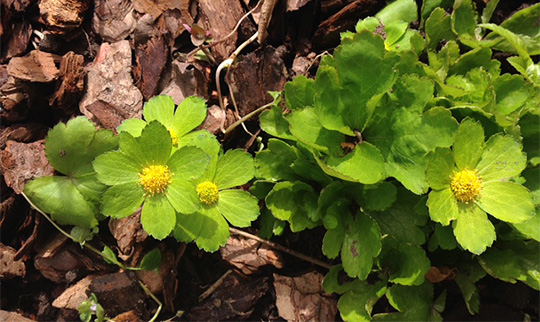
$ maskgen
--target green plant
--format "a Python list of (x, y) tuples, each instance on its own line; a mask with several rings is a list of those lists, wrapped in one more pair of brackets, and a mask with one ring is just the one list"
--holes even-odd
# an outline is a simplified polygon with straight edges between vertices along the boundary
[(102, 306), (98, 302), (96, 295), (92, 293), (89, 299), (85, 301), (78, 307), (79, 315), (80, 320), (84, 322), (88, 322), (92, 321), (92, 317), (95, 315), (94, 321), (99, 322), (105, 321), (106, 317), (105, 316), (105, 312)]

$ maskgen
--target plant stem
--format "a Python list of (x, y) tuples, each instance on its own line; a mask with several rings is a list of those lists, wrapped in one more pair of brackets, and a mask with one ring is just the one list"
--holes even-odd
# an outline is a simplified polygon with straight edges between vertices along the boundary
[(228, 228), (232, 234), (240, 235), (247, 238), (253, 239), (259, 242), (298, 258), (309, 262), (324, 268), (329, 269), (333, 266), (332, 265), (316, 259), (295, 251), (287, 248), (279, 244), (263, 239), (259, 237), (243, 231), (232, 227)]
[(272, 102), (271, 102), (260, 107), (248, 114), (243, 117), (232, 124), (225, 130), (223, 132), (225, 135), (233, 130), (239, 125), (248, 120), (255, 115), (261, 112), (269, 107), (274, 103)]
[(161, 302), (143, 283), (139, 280), (139, 284), (143, 289), (147, 295), (151, 297), (158, 305), (158, 309), (156, 311), (154, 315), (149, 321), (150, 322), (155, 322), (160, 313), (162, 309), (162, 305), (163, 306)]

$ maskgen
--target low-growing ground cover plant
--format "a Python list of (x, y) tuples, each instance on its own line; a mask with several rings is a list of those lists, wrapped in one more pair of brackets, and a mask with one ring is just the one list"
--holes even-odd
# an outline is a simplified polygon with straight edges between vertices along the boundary
[[(195, 130), (204, 120), (207, 109), (202, 98), (188, 97), (176, 109), (170, 96), (157, 96), (144, 105), (144, 120), (130, 119), (120, 125), (118, 137), (107, 131), (97, 131), (91, 122), (81, 117), (51, 129), (45, 146), (51, 166), (66, 176), (42, 177), (30, 182), (24, 190), (31, 200), (60, 223), (91, 229), (106, 217), (119, 218), (131, 215), (142, 205), (141, 223), (144, 229), (157, 240), (171, 236), (182, 242), (194, 242), (201, 249), (214, 252), (226, 243), (230, 225), (249, 228), (261, 214), (260, 235), (269, 238), (289, 229), (294, 233), (321, 226), (325, 229), (321, 252), (335, 263), (322, 284), (327, 292), (340, 294), (338, 305), (341, 316), (346, 321), (388, 320), (440, 320), (445, 306), (447, 283), (456, 283), (471, 314), (478, 313), (480, 301), (475, 283), (488, 274), (505, 282), (521, 282), (540, 291), (540, 195), (539, 172), (540, 68), (531, 57), (540, 54), (540, 33), (529, 26), (539, 18), (540, 3), (521, 10), (499, 26), (488, 23), (498, 1), (490, 1), (480, 16), (471, 0), (426, 0), (419, 11), (414, 0), (397, 0), (375, 16), (359, 21), (354, 32), (342, 33), (342, 42), (331, 55), (323, 56), (314, 79), (301, 76), (287, 83), (283, 92), (259, 118), (261, 128), (269, 137), (264, 148), (254, 156), (240, 150), (224, 151), (216, 137), (205, 130)], [(372, 312), (375, 305), (382, 297), (396, 310), (388, 313)], [(493, 56), (494, 50), (505, 51), (511, 74)], [(445, 267), (452, 267), (452, 274), (436, 274)], [(409, 24), (419, 20), (420, 30), (413, 30)], [(73, 207), (84, 209), (74, 215)]]

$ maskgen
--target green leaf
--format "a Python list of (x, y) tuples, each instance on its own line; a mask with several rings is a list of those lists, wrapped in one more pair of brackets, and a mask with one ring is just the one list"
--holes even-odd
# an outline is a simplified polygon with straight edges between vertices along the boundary
[(248, 192), (239, 190), (226, 190), (224, 191), (220, 191), (219, 198), (217, 206), (222, 215), (228, 220), (231, 225), (238, 227), (249, 227), (254, 220), (256, 220), (260, 213), (257, 199)]
[(531, 196), (528, 190), (521, 185), (511, 182), (484, 182), (477, 203), (480, 208), (500, 220), (512, 223), (522, 223), (533, 217), (535, 211)]
[(283, 115), (283, 111), (279, 107), (273, 106), (270, 110), (264, 111), (259, 117), (260, 126), (262, 130), (271, 135), (282, 139), (291, 140), (296, 140), (296, 138), (290, 133), (289, 128), (289, 124)]
[(426, 178), (429, 185), (432, 189), (437, 190), (441, 190), (445, 189), (449, 187), (451, 183), (451, 178), (454, 171), (454, 156), (451, 150), (447, 148), (437, 148), (427, 156), (426, 173)]
[(249, 154), (239, 149), (229, 150), (222, 156), (219, 159), (215, 176), (213, 182), (217, 185), (220, 190), (239, 186), (245, 184), (253, 178), (255, 170), (254, 166), (253, 157)]
[(214, 135), (205, 130), (195, 131), (190, 133), (178, 139), (178, 148), (185, 146), (194, 146), (199, 148), (210, 157), (210, 161), (204, 177), (207, 180), (211, 180), (214, 178), (218, 161), (219, 155), (221, 150), (221, 146), (219, 142)]
[(257, 153), (254, 161), (256, 173), (256, 177), (272, 181), (293, 181), (297, 179), (297, 176), (291, 168), (291, 166), (298, 156), (290, 145), (280, 140), (270, 138), (268, 141), (268, 145), (266, 149)]
[(454, 235), (451, 226), (443, 226), (436, 222), (434, 232), (429, 242), (429, 250), (432, 252), (436, 250), (438, 246), (439, 247), (444, 250), (451, 250), (457, 248), (457, 242)]
[(462, 55), (456, 60), (454, 65), (450, 67), (449, 75), (466, 75), (470, 71), (476, 68), (482, 68), (490, 74), (496, 76), (498, 76), (500, 72), (500, 62), (496, 60), (492, 60), (492, 53), (491, 49), (487, 48), (476, 48)]
[(119, 140), (120, 152), (124, 153), (133, 163), (141, 167), (147, 163), (145, 154), (141, 148), (139, 141), (140, 140), (127, 132), (120, 132), (118, 136)]
[(511, 225), (526, 238), (534, 240), (540, 242), (540, 229), (537, 228), (540, 227), (540, 207), (535, 208), (535, 213), (533, 217), (526, 221), (522, 223), (517, 223)]
[(529, 94), (526, 88), (524, 78), (519, 75), (504, 74), (500, 77), (496, 78), (493, 83), (496, 93), (496, 108), (497, 112), (507, 115), (515, 111), (524, 105), (529, 98)]
[(478, 289), (475, 284), (476, 281), (472, 280), (466, 275), (458, 271), (455, 278), (456, 283), (462, 292), (465, 303), (470, 314), (473, 315), (479, 312), (480, 304), (480, 297)]
[(96, 171), (98, 180), (107, 185), (113, 185), (127, 183), (134, 183), (139, 181), (139, 173), (142, 171), (143, 165), (138, 164), (129, 156), (119, 151), (115, 151), (113, 152), (107, 152), (97, 157), (96, 158), (93, 163), (94, 170)]
[(458, 218), (453, 223), (453, 228), (456, 239), (461, 246), (472, 253), (478, 255), (484, 252), (486, 248), (491, 246), (496, 237), (494, 225), (489, 221), (485, 212), (474, 204), (469, 205), (461, 205), (459, 208), (460, 210)]
[[(315, 96), (314, 105), (319, 116), (319, 120), (323, 127), (329, 130), (337, 131), (347, 135), (353, 135), (352, 131), (348, 125), (346, 125), (343, 115), (345, 107), (340, 98), (340, 91), (341, 85), (337, 71), (334, 67), (327, 64), (321, 64), (317, 72), (315, 83)], [(327, 61), (331, 58), (328, 58), (324, 61)]]
[(421, 26), (424, 26), (424, 23), (426, 20), (431, 14), (431, 13), (439, 7), (442, 9), (449, 9), (451, 8), (454, 1), (452, 0), (426, 0), (422, 2), (421, 13)]
[(126, 132), (130, 134), (134, 137), (139, 137), (141, 134), (143, 129), (147, 124), (144, 120), (133, 118), (132, 118), (124, 120), (117, 128), (117, 133)]
[(114, 218), (124, 218), (134, 213), (140, 206), (144, 200), (144, 190), (142, 186), (138, 184), (130, 182), (116, 185), (111, 187), (104, 193), (102, 201), (102, 208), (101, 210), (104, 215)]
[(362, 280), (366, 279), (372, 269), (374, 258), (378, 256), (381, 250), (381, 237), (380, 230), (376, 222), (365, 214), (357, 213), (355, 220), (352, 219), (345, 223), (345, 237), (341, 251), (341, 257), (344, 269), (350, 277), (357, 277)]
[(201, 97), (191, 96), (184, 99), (178, 106), (174, 115), (174, 120), (172, 128), (173, 128), (179, 138), (183, 136), (202, 124), (205, 119), (207, 114), (207, 110), (205, 102)]
[(403, 106), (421, 113), (423, 112), (424, 108), (433, 97), (434, 85), (432, 81), (425, 77), (420, 77), (415, 74), (407, 74), (400, 77), (394, 86), (391, 96), (397, 106)]
[(442, 40), (449, 41), (455, 39), (455, 35), (452, 31), (451, 26), (451, 17), (446, 13), (444, 9), (439, 7), (434, 9), (430, 15), (425, 24), (426, 42), (427, 40), (428, 48), (429, 50), (434, 51)]
[(93, 172), (91, 163), (95, 157), (107, 151), (117, 148), (117, 138), (113, 136), (111, 131), (102, 130), (96, 131), (95, 125), (86, 118), (81, 116), (70, 120), (67, 124), (59, 123), (48, 133), (46, 140), (45, 147), (46, 154), (50, 164), (57, 170), (65, 175), (74, 176), (82, 175), (88, 173)]
[(505, 245), (500, 249), (492, 248), (487, 251), (478, 258), (480, 263), (487, 273), (494, 277), (513, 284), (517, 281), (521, 281), (536, 290), (540, 290), (540, 269), (538, 265), (540, 259), (539, 244), (535, 242), (516, 241)]
[(374, 185), (365, 185), (360, 198), (362, 207), (367, 210), (382, 211), (392, 206), (396, 200), (397, 190), (395, 185), (390, 182), (384, 181)]
[[(515, 13), (508, 19), (503, 22), (500, 27), (504, 28), (519, 36), (526, 47), (526, 51), (531, 55), (536, 55), (540, 54), (540, 46), (538, 45), (540, 38), (540, 32), (535, 25), (540, 17), (540, 4), (537, 3), (521, 10)], [(514, 48), (509, 42), (503, 41), (496, 44), (493, 48), (505, 52), (513, 52)], [(496, 38), (500, 35), (495, 32), (488, 35), (486, 38), (491, 39)]]
[(498, 134), (496, 134), (489, 139), (486, 143), (482, 157), (477, 166), (478, 172), (484, 182), (505, 180), (517, 176), (522, 172), (526, 165), (526, 156), (521, 150), (521, 145), (511, 137)]
[(420, 198), (402, 187), (397, 190), (397, 200), (392, 207), (380, 212), (372, 212), (371, 215), (377, 222), (383, 235), (390, 236), (400, 242), (416, 245), (422, 245), (425, 241), (425, 235), (421, 228), (427, 222), (427, 216), (415, 211), (415, 206), (420, 205), (425, 208), (425, 200)]
[[(342, 157), (329, 157), (326, 161), (326, 165), (335, 171), (340, 173), (354, 181), (366, 184), (374, 184), (385, 178), (384, 177), (384, 159), (377, 147), (367, 142), (363, 142), (356, 145), (352, 152)], [(332, 176), (332, 173), (326, 173)]]
[(342, 43), (335, 51), (336, 68), (342, 84), (341, 98), (345, 108), (342, 116), (349, 127), (356, 130), (362, 130), (371, 113), (367, 107), (367, 103), (375, 96), (384, 93), (390, 89), (397, 78), (397, 73), (393, 70), (399, 59), (396, 55), (385, 55), (384, 43), (381, 37), (374, 34), (368, 31), (362, 31), (350, 39), (344, 39)]
[(103, 258), (107, 263), (116, 265), (120, 267), (124, 267), (124, 265), (119, 262), (117, 258), (115, 253), (107, 246), (104, 246), (102, 253)]
[(171, 154), (172, 145), (172, 141), (170, 133), (164, 125), (157, 121), (151, 121), (143, 130), (140, 137), (137, 139), (144, 154), (146, 162), (145, 167), (153, 164), (160, 165), (165, 165), (167, 162)]
[(319, 116), (316, 112), (315, 108), (307, 107), (301, 110), (294, 111), (288, 118), (291, 133), (300, 141), (313, 148), (328, 153), (336, 153), (340, 148), (339, 144), (344, 141), (344, 135), (338, 132), (325, 129), (320, 123)]
[(169, 201), (175, 210), (183, 214), (190, 214), (195, 212), (200, 209), (200, 202), (198, 194), (197, 194), (195, 185), (193, 183), (186, 181), (173, 179), (172, 183), (167, 187), (166, 196)]
[[(95, 214), (98, 214), (100, 209), (101, 201), (103, 194), (107, 189), (108, 187), (99, 181), (94, 173), (92, 174), (88, 174), (76, 177), (71, 179), (76, 188), (81, 194), (89, 203), (93, 210)], [(73, 207), (77, 208), (77, 205), (73, 205)]]
[(313, 101), (315, 93), (314, 81), (302, 75), (301, 76), (295, 77), (292, 81), (285, 84), (285, 88), (284, 92), (285, 96), (285, 101), (288, 109), (294, 110), (301, 109), (308, 106), (313, 106)]
[(431, 306), (433, 299), (433, 288), (432, 284), (426, 281), (424, 284), (417, 286), (410, 286), (394, 285), (387, 290), (386, 295), (390, 304), (397, 310), (400, 312), (397, 313), (385, 313), (377, 314), (373, 317), (373, 321), (428, 321), (430, 316)]
[(440, 107), (436, 107), (424, 112), (421, 116), (417, 113), (403, 108), (395, 111), (394, 136), (395, 138), (391, 148), (390, 154), (387, 158), (386, 169), (388, 175), (396, 178), (408, 189), (416, 194), (421, 194), (427, 192), (428, 184), (425, 176), (426, 166), (426, 155), (437, 147), (448, 147), (452, 144), (454, 136), (458, 126), (457, 122), (452, 116), (450, 110)]
[(484, 140), (484, 130), (481, 124), (469, 118), (465, 118), (460, 124), (457, 131), (453, 146), (454, 158), (459, 170), (467, 169), (471, 170), (476, 168), (476, 166), (482, 155)]
[(176, 212), (165, 196), (158, 194), (153, 196), (147, 197), (143, 205), (141, 216), (141, 223), (143, 228), (148, 234), (157, 239), (161, 240), (168, 236), (175, 226), (176, 220)]
[(173, 116), (174, 112), (175, 104), (173, 100), (170, 96), (165, 95), (153, 96), (144, 106), (143, 111), (144, 120), (149, 123), (155, 120), (159, 122), (168, 128), (171, 128), (173, 121)]
[(89, 228), (95, 227), (98, 223), (95, 216), (96, 214), (95, 209), (83, 196), (68, 177), (52, 176), (45, 176), (34, 179), (25, 185), (24, 192), (35, 205), (44, 212), (51, 215), (52, 219), (60, 224), (67, 225), (74, 225)]
[(221, 214), (216, 206), (203, 206), (202, 210), (190, 215), (177, 214), (176, 226), (173, 232), (174, 237), (179, 241), (189, 242), (194, 240), (199, 248), (209, 252), (213, 252), (219, 249), (219, 247), (225, 245), (229, 236), (229, 226)]
[(344, 222), (352, 221), (350, 212), (347, 207), (350, 207), (350, 203), (344, 199), (340, 199), (333, 203), (328, 209), (324, 217), (325, 222), (328, 217), (334, 218), (335, 222), (335, 227), (331, 228), (326, 227), (327, 231), (323, 239), (322, 251), (328, 258), (333, 259), (337, 257), (340, 253), (345, 236), (345, 227)]
[(460, 209), (459, 210), (458, 202), (454, 196), (452, 191), (449, 186), (448, 188), (441, 190), (434, 190), (429, 193), (427, 204), (429, 211), (430, 217), (433, 221), (438, 222), (445, 226), (449, 225), (451, 221), (458, 218)]
[(266, 198), (266, 206), (272, 213), (274, 217), (281, 220), (288, 221), (291, 226), (291, 231), (296, 232), (301, 231), (307, 228), (312, 228), (317, 224), (309, 219), (317, 216), (317, 194), (310, 185), (299, 181), (293, 182), (286, 181), (277, 183)]
[(358, 282), (360, 283), (355, 283), (353, 288), (340, 297), (338, 303), (338, 307), (341, 317), (346, 321), (364, 321), (366, 322), (371, 321), (371, 313), (375, 304), (385, 293), (387, 289), (385, 282), (379, 282), (372, 285), (367, 282)]
[(161, 264), (162, 258), (161, 252), (159, 248), (155, 248), (144, 256), (141, 262), (140, 267), (141, 270), (150, 271), (157, 270)]
[(477, 12), (473, 3), (471, 0), (456, 0), (454, 3), (452, 15), (452, 29), (460, 38), (466, 45), (470, 45), (470, 42), (464, 42), (466, 40), (476, 40), (475, 31), (477, 25), (478, 17)]
[(415, 0), (398, 0), (391, 3), (379, 12), (376, 16), (384, 25), (388, 25), (389, 23), (402, 21), (408, 23), (418, 20), (417, 14), (418, 10)]
[(427, 257), (423, 249), (419, 246), (404, 243), (400, 243), (391, 239), (385, 239), (380, 258), (380, 264), (382, 269), (389, 270), (390, 274), (389, 279), (390, 282), (403, 285), (420, 285), (424, 283), (426, 275), (430, 267), (430, 261)]
[(210, 159), (210, 157), (199, 148), (191, 146), (186, 146), (178, 149), (170, 158), (167, 165), (174, 176), (173, 180), (192, 180), (201, 177), (205, 172), (208, 166)]

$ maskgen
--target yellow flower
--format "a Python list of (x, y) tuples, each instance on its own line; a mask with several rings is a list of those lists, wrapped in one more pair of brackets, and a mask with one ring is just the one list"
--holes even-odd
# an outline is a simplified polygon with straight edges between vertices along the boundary
[(481, 178), (476, 170), (471, 170), (466, 169), (454, 173), (451, 184), (451, 189), (456, 199), (467, 204), (478, 196), (482, 187), (482, 182)]

